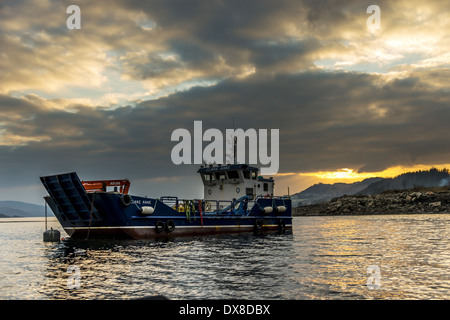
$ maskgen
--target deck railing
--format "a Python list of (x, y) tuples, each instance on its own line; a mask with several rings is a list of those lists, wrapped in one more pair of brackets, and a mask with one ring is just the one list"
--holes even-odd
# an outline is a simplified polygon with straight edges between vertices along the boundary
[(229, 214), (248, 214), (259, 199), (286, 200), (290, 200), (290, 197), (282, 196), (267, 197), (265, 196), (257, 196), (254, 200), (250, 200), (247, 196), (242, 197), (238, 199), (228, 200), (216, 200), (194, 199), (182, 199), (172, 196), (165, 196), (158, 199), (178, 212), (184, 212), (188, 211), (193, 212), (198, 212), (200, 208), (203, 214), (216, 214), (220, 213)]

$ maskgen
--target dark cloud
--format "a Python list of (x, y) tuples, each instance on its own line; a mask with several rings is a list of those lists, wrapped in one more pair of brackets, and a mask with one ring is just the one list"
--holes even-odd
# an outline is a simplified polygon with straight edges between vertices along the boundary
[(422, 86), (418, 79), (393, 80), (382, 86), (375, 85), (377, 77), (364, 74), (343, 73), (307, 72), (296, 75), (270, 77), (262, 79), (255, 77), (244, 81), (225, 81), (213, 87), (199, 87), (155, 100), (141, 102), (134, 107), (124, 107), (113, 110), (78, 106), (75, 112), (48, 110), (43, 106), (33, 105), (20, 99), (2, 98), (3, 105), (8, 101), (20, 114), (22, 110), (34, 116), (19, 123), (13, 122), (4, 124), (4, 130), (13, 135), (50, 137), (50, 140), (32, 141), (23, 146), (3, 146), (1, 176), (12, 177), (19, 171), (30, 177), (42, 174), (80, 168), (89, 175), (108, 176), (115, 171), (137, 179), (145, 172), (146, 177), (187, 175), (194, 172), (196, 166), (176, 166), (171, 163), (170, 152), (175, 143), (170, 141), (171, 132), (180, 127), (192, 131), (194, 120), (202, 120), (204, 131), (208, 128), (231, 129), (234, 120), (236, 127), (276, 129), (280, 129), (280, 172), (332, 170), (343, 167), (361, 168), (361, 172), (382, 170), (392, 166), (407, 163), (441, 163), (449, 160), (450, 152), (442, 147), (450, 143), (445, 127), (450, 116), (448, 94)]

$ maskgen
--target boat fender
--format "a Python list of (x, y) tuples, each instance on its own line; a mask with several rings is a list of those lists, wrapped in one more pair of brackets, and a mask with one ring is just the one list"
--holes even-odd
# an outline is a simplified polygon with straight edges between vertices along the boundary
[(142, 208), (141, 206), (140, 212), (141, 210), (141, 214), (153, 214), (154, 212), (154, 208), (150, 206), (143, 206)]
[(286, 211), (286, 206), (278, 206), (277, 208), (277, 212), (282, 213)]
[(284, 234), (286, 229), (286, 227), (285, 223), (283, 219), (280, 219), (279, 223), (278, 224), (279, 233), (282, 234)]
[(120, 199), (121, 201), (124, 206), (128, 206), (132, 203), (132, 199), (130, 195), (129, 194), (125, 194), (120, 197)]
[(46, 242), (59, 242), (60, 240), (60, 232), (57, 230), (55, 230), (52, 228), (49, 230), (44, 231), (43, 236), (43, 241)]
[(160, 233), (165, 229), (165, 225), (164, 222), (160, 221), (157, 221), (155, 225), (155, 229), (156, 233)]
[(165, 228), (166, 232), (170, 233), (174, 231), (175, 229), (175, 224), (173, 220), (168, 220), (165, 226)]
[(273, 207), (269, 206), (267, 206), (263, 208), (263, 212), (266, 214), (268, 214), (272, 213), (273, 209)]

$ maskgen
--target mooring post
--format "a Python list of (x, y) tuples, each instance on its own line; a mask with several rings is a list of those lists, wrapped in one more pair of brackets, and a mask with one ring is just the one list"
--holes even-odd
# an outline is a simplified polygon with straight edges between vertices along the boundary
[(57, 230), (53, 230), (53, 228), (52, 227), (49, 231), (47, 228), (47, 202), (45, 202), (45, 230), (43, 234), (43, 241), (46, 242), (59, 242), (60, 240), (60, 232)]
[(47, 229), (47, 203), (45, 200), (45, 232)]

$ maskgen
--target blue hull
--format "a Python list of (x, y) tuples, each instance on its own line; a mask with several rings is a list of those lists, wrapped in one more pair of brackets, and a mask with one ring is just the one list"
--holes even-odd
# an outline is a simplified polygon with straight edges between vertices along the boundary
[[(247, 232), (258, 233), (273, 231), (283, 233), (292, 229), (292, 220), (290, 204), (286, 205), (288, 201), (265, 199), (258, 199), (252, 209), (246, 214), (226, 212), (222, 213), (201, 213), (195, 210), (190, 215), (183, 212), (179, 212), (158, 199), (154, 199), (132, 196), (132, 203), (126, 206), (121, 202), (121, 194), (107, 193), (92, 193), (87, 196), (92, 202), (95, 209), (89, 217), (79, 218), (71, 216), (66, 213), (59, 211), (58, 207), (51, 197), (46, 197), (47, 202), (64, 229), (72, 238), (86, 238), (109, 237), (138, 239), (168, 237), (189, 236), (212, 234)], [(288, 208), (284, 213), (267, 215), (260, 209), (278, 203), (279, 206), (283, 204)], [(155, 212), (150, 215), (141, 213), (142, 203), (155, 208)]]
[[(277, 232), (281, 233), (288, 232), (292, 229), (291, 199), (285, 198), (260, 198), (250, 202), (233, 202), (233, 206), (213, 212), (205, 212), (205, 201), (199, 200), (191, 200), (192, 209), (188, 210), (182, 205), (183, 201), (176, 198), (171, 198), (174, 203), (168, 203), (161, 199), (125, 195), (113, 192), (99, 192), (87, 193), (78, 183), (78, 178), (75, 173), (41, 178), (50, 195), (44, 198), (66, 232), (73, 238), (102, 238), (106, 237), (144, 239), (230, 233), (250, 232), (254, 233)], [(143, 211), (143, 207), (152, 208), (151, 213)], [(266, 213), (265, 208), (273, 208), (272, 212)]]

